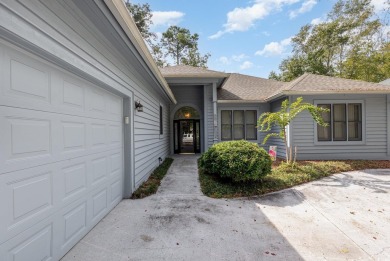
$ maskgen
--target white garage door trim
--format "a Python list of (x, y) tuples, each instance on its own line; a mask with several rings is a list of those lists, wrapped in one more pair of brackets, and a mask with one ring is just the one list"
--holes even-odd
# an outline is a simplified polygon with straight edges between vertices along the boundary
[(51, 64), (16, 48), (12, 48), (0, 43), (0, 168), (0, 246), (0, 256), (8, 260), (56, 260), (62, 256), (112, 209), (123, 197), (124, 170), (123, 99)]

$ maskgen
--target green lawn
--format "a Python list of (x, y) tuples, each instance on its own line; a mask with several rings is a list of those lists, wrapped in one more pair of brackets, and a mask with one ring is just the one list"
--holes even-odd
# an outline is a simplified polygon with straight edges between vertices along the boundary
[(149, 179), (144, 182), (133, 194), (131, 198), (134, 199), (140, 199), (156, 193), (160, 185), (162, 179), (163, 179), (167, 172), (173, 161), (173, 159), (171, 158), (166, 158), (162, 164), (154, 170), (154, 171), (149, 178)]
[(226, 198), (245, 197), (265, 194), (271, 192), (280, 190), (325, 177), (335, 173), (362, 169), (379, 168), (390, 168), (390, 161), (379, 161), (357, 160), (349, 160), (345, 161), (297, 161), (293, 167), (279, 161), (275, 162), (272, 168), (272, 172), (265, 177), (260, 182), (234, 183), (228, 180), (224, 180), (214, 175), (206, 173), (202, 170), (199, 170), (199, 178), (202, 192), (207, 196), (215, 198)]

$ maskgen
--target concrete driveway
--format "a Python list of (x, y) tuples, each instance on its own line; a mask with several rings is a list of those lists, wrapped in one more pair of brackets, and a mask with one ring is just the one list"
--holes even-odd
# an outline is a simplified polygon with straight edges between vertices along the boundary
[(198, 182), (196, 156), (176, 156), (175, 160), (156, 195), (140, 200), (124, 200), (109, 214), (64, 257), (63, 261), (74, 260), (207, 260), (390, 260), (390, 170), (371, 170), (342, 173), (314, 182), (259, 198), (229, 200), (208, 198), (201, 194)]

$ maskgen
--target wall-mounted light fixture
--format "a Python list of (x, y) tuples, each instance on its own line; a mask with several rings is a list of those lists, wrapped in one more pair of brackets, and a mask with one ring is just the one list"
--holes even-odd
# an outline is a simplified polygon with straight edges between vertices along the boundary
[(136, 101), (135, 103), (135, 107), (138, 112), (143, 112), (143, 105), (139, 102), (141, 101)]

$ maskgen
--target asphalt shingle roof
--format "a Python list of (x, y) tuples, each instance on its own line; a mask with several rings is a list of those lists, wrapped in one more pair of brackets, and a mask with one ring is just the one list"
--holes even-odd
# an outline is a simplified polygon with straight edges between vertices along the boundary
[(307, 91), (314, 92), (318, 91), (319, 92), (332, 91), (336, 92), (349, 91), (355, 91), (359, 92), (366, 91), (390, 91), (390, 86), (382, 84), (368, 82), (327, 76), (306, 73), (298, 78), (288, 83), (282, 91), (300, 91), (304, 92)]
[(377, 92), (390, 92), (390, 85), (386, 85), (387, 82), (381, 83), (372, 83), (363, 81), (346, 79), (334, 77), (306, 73), (290, 82), (284, 82), (251, 76), (235, 73), (228, 74), (203, 68), (183, 65), (160, 68), (162, 75), (167, 78), (216, 78), (225, 79), (222, 86), (217, 90), (218, 100), (255, 101), (264, 101), (291, 92), (302, 94), (309, 93), (326, 93), (359, 92), (361, 93), (374, 91)]
[(205, 68), (197, 67), (186, 65), (177, 65), (175, 66), (170, 66), (162, 68), (160, 68), (160, 70), (163, 76), (167, 78), (177, 77), (188, 78), (193, 77), (197, 78), (202, 77), (208, 78), (206, 77), (213, 78), (224, 78), (228, 76), (228, 74), (221, 72), (210, 70)]
[(232, 73), (218, 90), (218, 100), (245, 100), (262, 101), (272, 94), (280, 90), (286, 83), (280, 82), (281, 81), (272, 80), (251, 76), (234, 73)]

